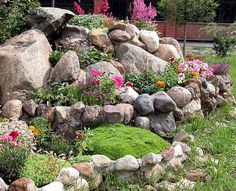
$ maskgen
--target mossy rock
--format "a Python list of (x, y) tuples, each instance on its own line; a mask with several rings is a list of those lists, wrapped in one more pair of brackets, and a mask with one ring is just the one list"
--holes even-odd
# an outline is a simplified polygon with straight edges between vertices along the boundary
[(40, 187), (50, 183), (54, 181), (58, 175), (59, 171), (64, 167), (71, 167), (70, 163), (52, 156), (45, 155), (41, 154), (30, 155), (20, 173), (20, 177), (26, 177), (31, 179), (35, 182), (36, 186)]
[(139, 158), (146, 154), (151, 153), (159, 153), (171, 145), (163, 139), (157, 135), (147, 130), (123, 125), (121, 124), (117, 124), (115, 125), (101, 125), (91, 131), (92, 135), (88, 142), (89, 154), (100, 154), (105, 155), (109, 157), (114, 160), (122, 157), (126, 155), (132, 155), (137, 158)]

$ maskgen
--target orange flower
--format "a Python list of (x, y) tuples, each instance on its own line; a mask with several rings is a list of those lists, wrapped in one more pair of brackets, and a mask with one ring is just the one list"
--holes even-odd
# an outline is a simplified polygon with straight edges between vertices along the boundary
[(30, 127), (29, 125), (29, 128), (35, 136), (37, 136), (41, 135), (41, 132), (35, 127), (31, 125)]
[(192, 74), (194, 78), (198, 78), (200, 76), (199, 72), (193, 71)]
[(166, 83), (163, 81), (157, 81), (156, 84), (157, 87), (165, 87)]

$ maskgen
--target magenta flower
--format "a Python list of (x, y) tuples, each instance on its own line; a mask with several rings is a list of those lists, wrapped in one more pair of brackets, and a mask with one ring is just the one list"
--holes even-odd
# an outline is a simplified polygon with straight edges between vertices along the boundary
[(92, 69), (89, 71), (92, 76), (97, 77), (101, 76), (103, 73), (104, 72), (101, 72), (95, 69)]
[(83, 15), (85, 12), (80, 6), (78, 3), (74, 2), (74, 7), (77, 12), (78, 15)]
[(8, 135), (13, 138), (12, 139), (12, 140), (16, 140), (17, 138), (20, 134), (18, 131), (13, 131)]
[(119, 89), (123, 86), (124, 81), (122, 77), (123, 76), (118, 75), (114, 75), (112, 78), (113, 78), (113, 80), (115, 83), (116, 88)]

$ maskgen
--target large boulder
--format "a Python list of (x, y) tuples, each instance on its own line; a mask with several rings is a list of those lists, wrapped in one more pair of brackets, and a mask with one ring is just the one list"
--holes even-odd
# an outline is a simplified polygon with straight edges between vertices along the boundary
[(159, 39), (158, 34), (154, 31), (141, 30), (140, 33), (140, 40), (146, 45), (147, 49), (148, 52), (152, 53), (156, 51), (159, 47)]
[(114, 52), (114, 48), (111, 42), (111, 41), (108, 36), (107, 33), (106, 33), (101, 29), (92, 29), (89, 35), (89, 39), (90, 43), (96, 46), (97, 46), (102, 49), (108, 53), (112, 53)]
[(110, 38), (112, 42), (128, 42), (126, 41), (131, 40), (131, 35), (125, 31), (121, 30), (113, 30), (113, 31), (109, 33), (109, 38)]
[(135, 72), (143, 72), (148, 70), (152, 70), (158, 73), (163, 73), (166, 69), (168, 65), (169, 64), (165, 61), (149, 53), (141, 48), (131, 44), (127, 43), (123, 43), (117, 46), (116, 47), (116, 55), (120, 63), (124, 66), (126, 73)]
[(30, 10), (30, 11), (27, 17), (27, 25), (32, 28), (41, 30), (41, 31), (45, 33), (46, 36), (50, 36), (58, 32), (70, 19), (74, 17), (74, 13), (68, 10), (58, 8), (48, 7), (40, 7)]
[(169, 44), (174, 46), (177, 50), (178, 54), (182, 57), (183, 57), (183, 55), (181, 47), (177, 40), (171, 37), (164, 37), (160, 39), (160, 43), (165, 44)]
[(140, 114), (144, 116), (149, 114), (153, 112), (154, 112), (154, 108), (152, 100), (150, 95), (146, 94), (143, 94), (139, 96), (135, 101), (134, 105), (134, 109)]
[(52, 81), (63, 82), (72, 82), (79, 78), (80, 70), (80, 66), (79, 59), (77, 55), (74, 51), (69, 51), (64, 54), (56, 65), (53, 69), (50, 77)]
[(169, 62), (170, 58), (178, 59), (181, 58), (181, 57), (177, 51), (177, 50), (173, 45), (167, 44), (160, 44), (159, 49), (158, 47), (157, 51), (154, 52), (154, 55), (168, 62)]
[(94, 69), (101, 72), (104, 72), (105, 75), (113, 74), (116, 75), (121, 75), (119, 71), (109, 62), (103, 61), (101, 61), (95, 64), (90, 65), (85, 68), (84, 69), (84, 70), (86, 73), (87, 78), (91, 77), (90, 71)]
[(50, 45), (46, 37), (40, 31), (34, 30), (29, 30), (15, 37), (8, 41), (0, 47), (0, 85), (1, 93), (0, 95), (1, 99), (1, 103), (4, 103), (10, 99), (17, 99), (21, 93), (17, 93), (35, 89), (43, 86), (47, 82), (48, 74), (50, 70), (49, 56), (52, 50)]

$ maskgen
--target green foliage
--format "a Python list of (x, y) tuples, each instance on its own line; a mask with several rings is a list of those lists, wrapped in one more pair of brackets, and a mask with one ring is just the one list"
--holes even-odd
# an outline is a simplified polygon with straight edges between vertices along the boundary
[(98, 15), (92, 14), (94, 15), (78, 15), (73, 18), (69, 21), (69, 24), (81, 26), (85, 27), (89, 29), (96, 28), (101, 28), (105, 27), (103, 25), (103, 20), (107, 17), (104, 15)]
[(34, 154), (36, 155), (31, 155), (26, 162), (22, 170), (21, 169), (20, 177), (26, 177), (32, 179), (38, 187), (45, 185), (54, 181), (58, 175), (59, 170), (60, 170), (64, 167), (68, 167), (71, 165), (70, 164), (53, 156)]
[(70, 164), (78, 163), (87, 162), (91, 162), (92, 161), (92, 157), (89, 155), (78, 155), (76, 156), (71, 158), (68, 162), (72, 163)]
[(38, 0), (9, 0), (2, 3), (1, 2), (0, 11), (0, 44), (3, 43), (8, 39), (22, 32), (24, 26), (26, 22), (26, 17), (28, 10), (35, 7), (39, 5), (39, 4)]
[(92, 136), (88, 142), (89, 148), (89, 154), (102, 154), (107, 156), (113, 159), (117, 159), (126, 155), (132, 155), (138, 158), (148, 153), (159, 153), (170, 145), (167, 142), (155, 134), (149, 131), (143, 129), (126, 126), (121, 124), (116, 125), (102, 125), (92, 130), (91, 129)]
[(53, 51), (50, 55), (49, 60), (52, 65), (55, 66), (58, 61), (59, 61), (63, 54), (63, 52), (58, 50)]
[(208, 22), (212, 20), (215, 16), (215, 10), (218, 6), (218, 4), (213, 0), (197, 0), (199, 1), (193, 0), (178, 0), (174, 1), (166, 0), (161, 0), (158, 4), (158, 9), (160, 14), (165, 17), (173, 20), (177, 22), (177, 24), (184, 25), (188, 22)]
[(30, 153), (30, 151), (29, 147), (25, 146), (18, 147), (14, 147), (11, 143), (6, 143), (8, 144), (4, 144), (4, 146), (1, 146), (0, 157), (0, 177), (6, 180), (10, 180), (9, 179), (13, 180), (20, 177), (19, 176), (20, 172), (26, 161)]
[(227, 54), (236, 44), (236, 24), (234, 24), (227, 27), (216, 25), (211, 26), (211, 25), (205, 28), (206, 32), (213, 38), (214, 46), (214, 48), (213, 48), (216, 52), (217, 55), (222, 56), (222, 57), (227, 55)]
[(134, 24), (139, 30), (145, 30), (154, 31), (158, 32), (157, 27), (158, 25), (157, 24), (153, 22), (139, 21), (135, 21)]
[[(179, 61), (172, 63), (171, 63), (166, 71), (166, 72), (161, 75), (159, 75), (153, 71), (149, 71), (142, 73), (131, 73), (127, 74), (126, 79), (127, 82), (132, 82), (136, 90), (140, 93), (145, 93), (152, 94), (157, 92), (158, 91), (165, 91), (178, 84), (177, 64), (178, 62)], [(161, 86), (159, 85), (158, 85), (158, 82), (162, 82), (165, 84)]]
[(107, 54), (94, 48), (90, 49), (92, 50), (86, 50), (80, 51), (79, 56), (81, 68), (84, 68), (92, 64), (94, 64), (100, 61), (108, 61), (108, 62), (112, 60), (112, 54)]
[(50, 125), (46, 119), (41, 117), (36, 117), (32, 119), (31, 118), (30, 125), (34, 127), (40, 132), (40, 136), (44, 137), (45, 136), (51, 131), (51, 129)]
[(36, 90), (29, 93), (28, 97), (33, 100), (40, 103), (46, 103), (50, 105), (72, 105), (77, 102), (80, 101), (84, 102), (87, 105), (103, 105), (106, 103), (115, 103), (116, 101), (116, 96), (115, 89), (116, 89), (114, 81), (109, 77), (103, 76), (102, 76), (98, 78), (100, 79), (91, 79), (91, 82), (87, 84), (86, 85), (82, 84), (78, 86), (74, 85), (71, 85), (67, 83), (63, 83), (53, 82), (49, 88), (40, 88)]

